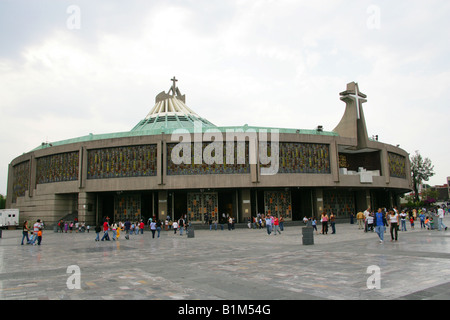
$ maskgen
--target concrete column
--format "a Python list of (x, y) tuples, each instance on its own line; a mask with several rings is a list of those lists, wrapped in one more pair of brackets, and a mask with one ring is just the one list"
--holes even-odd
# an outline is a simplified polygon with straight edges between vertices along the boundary
[(329, 152), (330, 156), (330, 160), (331, 172), (333, 179), (334, 182), (338, 182), (340, 181), (339, 174), (339, 164), (338, 149), (336, 141), (335, 140), (331, 143), (330, 144), (330, 148)]
[[(159, 219), (163, 221), (166, 220), (168, 207), (167, 200), (168, 198), (167, 191), (159, 191), (158, 194), (158, 215)], [(171, 217), (172, 219), (174, 218), (172, 217)]]
[(80, 147), (79, 152), (79, 172), (78, 176), (79, 184), (79, 188), (81, 189), (85, 187), (87, 177), (88, 161), (88, 152), (85, 147)]
[(250, 189), (243, 189), (239, 192), (241, 192), (241, 210), (240, 210), (242, 213), (241, 218), (241, 222), (246, 222), (248, 217), (251, 217), (251, 194)]
[(315, 199), (313, 198), (314, 203), (318, 217), (319, 215), (319, 218), (324, 210), (323, 191), (324, 190), (319, 188), (315, 190)]
[(385, 183), (388, 184), (390, 183), (390, 179), (389, 160), (388, 153), (386, 147), (384, 146), (381, 153), (380, 158), (382, 166), (382, 174), (385, 178)]
[[(355, 216), (357, 212), (362, 211), (366, 210), (368, 207), (371, 207), (371, 197), (370, 190), (366, 189), (362, 190), (356, 191), (356, 205), (355, 210), (356, 208)], [(375, 210), (378, 208), (371, 208)]]
[(30, 157), (29, 163), (30, 165), (29, 169), (30, 171), (29, 182), (28, 195), (29, 197), (33, 197), (34, 191), (36, 188), (36, 181), (37, 161), (34, 155), (34, 153), (32, 153)]
[[(8, 167), (8, 179), (7, 184), (6, 203), (6, 208), (11, 208), (12, 206), (13, 188), (14, 176), (13, 171), (13, 167), (11, 163), (10, 163)], [(22, 217), (20, 216), (19, 216), (20, 218)]]
[[(96, 205), (96, 197), (94, 193), (79, 192), (78, 195), (78, 221), (83, 222), (92, 226), (96, 224), (96, 211), (95, 213)], [(113, 221), (114, 217), (110, 216)]]

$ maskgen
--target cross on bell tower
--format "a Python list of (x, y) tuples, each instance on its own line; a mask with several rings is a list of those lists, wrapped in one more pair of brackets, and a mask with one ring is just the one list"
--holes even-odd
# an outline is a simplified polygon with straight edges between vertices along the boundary
[(358, 84), (353, 82), (353, 83), (348, 84), (351, 86), (348, 86), (347, 91), (342, 92), (341, 95), (344, 98), (348, 97), (349, 98), (353, 100), (354, 100), (356, 109), (356, 115), (358, 120), (361, 119), (362, 102), (363, 103), (368, 101), (366, 100), (367, 96), (359, 91), (359, 89)]
[(368, 137), (363, 108), (362, 107), (363, 103), (367, 102), (367, 96), (359, 91), (358, 83), (352, 82), (347, 84), (346, 90), (340, 93), (340, 99), (346, 103), (346, 107), (344, 115), (338, 125), (333, 131), (337, 132), (340, 136), (352, 138), (356, 138), (356, 143), (355, 148), (360, 149), (366, 147), (368, 143)]

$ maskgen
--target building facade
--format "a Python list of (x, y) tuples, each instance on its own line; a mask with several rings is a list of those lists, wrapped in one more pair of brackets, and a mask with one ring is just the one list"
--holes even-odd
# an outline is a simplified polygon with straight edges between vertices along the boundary
[(201, 117), (188, 107), (173, 78), (170, 90), (157, 95), (153, 109), (129, 132), (85, 136), (72, 139), (44, 144), (14, 159), (9, 165), (7, 201), (7, 208), (19, 208), (21, 221), (39, 218), (50, 224), (70, 215), (92, 225), (108, 216), (115, 220), (178, 217), (185, 215), (194, 223), (231, 216), (241, 223), (260, 213), (282, 216), (287, 220), (299, 220), (306, 216), (319, 216), (323, 211), (335, 213), (338, 218), (348, 218), (350, 214), (372, 207), (398, 205), (399, 195), (411, 190), (409, 154), (400, 148), (368, 138), (362, 105), (367, 97), (359, 92), (358, 83), (349, 83), (346, 90), (340, 93), (340, 98), (345, 104), (344, 115), (334, 130), (326, 133), (321, 127), (313, 130), (243, 126), (219, 127)]

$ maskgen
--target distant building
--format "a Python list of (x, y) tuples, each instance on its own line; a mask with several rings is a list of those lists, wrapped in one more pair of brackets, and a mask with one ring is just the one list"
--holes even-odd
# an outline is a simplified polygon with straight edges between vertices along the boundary
[(430, 187), (431, 190), (434, 191), (438, 191), (438, 197), (436, 200), (440, 202), (444, 202), (449, 200), (450, 199), (449, 194), (449, 188), (448, 184), (443, 184), (445, 185), (438, 185)]
[(282, 216), (287, 220), (299, 220), (306, 216), (319, 216), (323, 211), (334, 212), (340, 219), (370, 207), (399, 205), (399, 195), (411, 190), (409, 153), (397, 147), (368, 137), (362, 104), (366, 101), (366, 96), (360, 92), (356, 82), (349, 83), (346, 90), (340, 93), (340, 98), (346, 105), (344, 115), (334, 130), (325, 132), (320, 125), (314, 129), (280, 128), (245, 126), (219, 127), (200, 116), (187, 106), (185, 96), (181, 94), (174, 77), (170, 91), (157, 94), (154, 107), (131, 131), (86, 136), (43, 144), (15, 158), (9, 165), (7, 201), (7, 208), (20, 208), (20, 220), (41, 218), (49, 224), (69, 216), (93, 224), (108, 216), (114, 220), (136, 219), (154, 217), (160, 219), (186, 217), (194, 223), (231, 216), (241, 222), (260, 213)]

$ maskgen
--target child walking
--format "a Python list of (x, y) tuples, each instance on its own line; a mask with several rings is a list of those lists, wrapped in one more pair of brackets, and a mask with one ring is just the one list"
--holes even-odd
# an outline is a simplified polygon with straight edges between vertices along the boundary
[(42, 237), (42, 230), (39, 230), (37, 233), (37, 239), (38, 245), (41, 245)]

